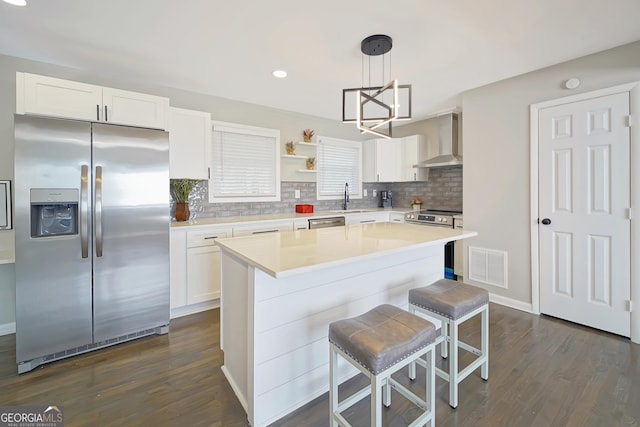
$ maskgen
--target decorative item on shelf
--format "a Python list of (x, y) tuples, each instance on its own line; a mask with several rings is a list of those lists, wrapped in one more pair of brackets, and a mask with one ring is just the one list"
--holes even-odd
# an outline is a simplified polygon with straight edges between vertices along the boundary
[(303, 137), (305, 142), (311, 142), (313, 137), (315, 133), (314, 130), (310, 129), (305, 129), (303, 132)]
[(288, 155), (295, 155), (295, 143), (292, 141), (290, 141), (286, 143), (285, 148)]
[(315, 157), (310, 157), (306, 159), (306, 168), (309, 170), (314, 170), (315, 168), (315, 161), (316, 161)]
[(412, 207), (414, 211), (418, 211), (420, 210), (422, 205), (422, 201), (419, 199), (412, 199), (411, 202)]
[(200, 180), (192, 179), (180, 178), (182, 179), (170, 179), (170, 194), (175, 203), (176, 208), (175, 211), (175, 215), (176, 221), (187, 221), (190, 215), (189, 206), (189, 195)]

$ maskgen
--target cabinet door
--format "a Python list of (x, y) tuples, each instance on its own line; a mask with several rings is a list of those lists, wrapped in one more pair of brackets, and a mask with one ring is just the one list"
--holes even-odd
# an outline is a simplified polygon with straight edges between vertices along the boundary
[(167, 129), (167, 122), (169, 106), (169, 102), (168, 98), (110, 88), (104, 88), (102, 93), (104, 116), (103, 120), (109, 123), (128, 125), (141, 127), (161, 129), (163, 130)]
[(376, 141), (374, 140), (363, 141), (362, 147), (362, 151), (363, 159), (362, 157), (363, 182), (377, 182), (376, 153)]
[(379, 182), (396, 182), (401, 181), (400, 165), (401, 161), (401, 139), (381, 139), (376, 141), (376, 158), (377, 180)]
[(420, 135), (413, 135), (408, 137), (402, 138), (402, 156), (401, 173), (403, 181), (424, 181), (428, 180), (429, 168), (413, 168), (413, 165), (428, 158), (428, 147), (425, 138)]
[(210, 113), (176, 108), (171, 107), (169, 120), (170, 162), (170, 178), (187, 178), (205, 180), (209, 178), (206, 160), (206, 150), (211, 141), (211, 122)]
[(17, 73), (16, 105), (18, 114), (30, 114), (77, 119), (87, 121), (96, 121), (101, 119), (102, 87), (72, 81), (25, 73)]
[(187, 262), (187, 304), (193, 304), (212, 300), (220, 297), (220, 249), (216, 246), (204, 246), (188, 249)]
[(183, 230), (171, 230), (170, 235), (170, 309), (186, 306), (187, 302), (187, 233)]

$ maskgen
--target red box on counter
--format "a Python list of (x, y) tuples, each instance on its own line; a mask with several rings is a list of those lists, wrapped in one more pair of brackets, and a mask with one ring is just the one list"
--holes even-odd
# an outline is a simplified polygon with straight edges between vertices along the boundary
[(296, 213), (313, 213), (314, 211), (314, 206), (309, 204), (298, 204), (300, 205), (296, 205)]

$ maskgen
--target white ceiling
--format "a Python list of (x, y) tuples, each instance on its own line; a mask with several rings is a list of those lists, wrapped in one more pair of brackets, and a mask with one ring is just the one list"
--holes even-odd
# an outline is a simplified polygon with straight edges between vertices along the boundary
[[(361, 39), (373, 34), (389, 34), (395, 44), (391, 52), (392, 76), (401, 82), (413, 84), (413, 117), (418, 119), (461, 106), (460, 93), (469, 89), (640, 39), (640, 0), (463, 0), (447, 1), (425, 0), (318, 0), (30, 0), (29, 6), (23, 9), (0, 2), (0, 53), (79, 69), (107, 77), (166, 86), (339, 120), (341, 116), (342, 89), (361, 86), (362, 80)], [(270, 73), (276, 69), (287, 69), (289, 78), (276, 80)], [(381, 65), (372, 68), (372, 77), (381, 80)]]

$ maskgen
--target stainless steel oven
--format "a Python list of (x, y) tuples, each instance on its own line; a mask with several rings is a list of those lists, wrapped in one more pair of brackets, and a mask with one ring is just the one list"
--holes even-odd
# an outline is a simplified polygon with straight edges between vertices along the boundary
[[(454, 228), (454, 216), (463, 214), (462, 212), (456, 211), (424, 210), (419, 211), (409, 212), (405, 213), (405, 222), (429, 226)], [(455, 241), (452, 241), (445, 244), (445, 278), (453, 279), (454, 281), (457, 277), (454, 271), (455, 265)]]

